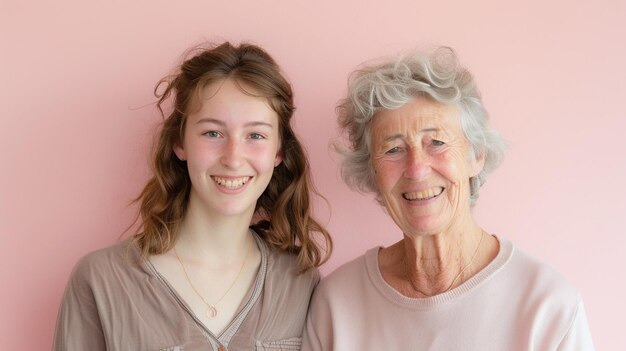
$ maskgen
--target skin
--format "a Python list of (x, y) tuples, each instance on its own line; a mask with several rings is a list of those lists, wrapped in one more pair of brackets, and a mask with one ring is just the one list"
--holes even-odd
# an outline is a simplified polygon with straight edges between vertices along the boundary
[[(473, 157), (461, 128), (456, 106), (443, 105), (424, 97), (417, 97), (399, 109), (383, 111), (376, 114), (371, 123), (371, 138), (372, 160), (379, 195), (387, 211), (404, 235), (404, 239), (379, 252), (379, 264), (384, 279), (399, 292), (410, 297), (428, 297), (444, 292), (461, 284), (489, 263), (498, 252), (497, 240), (488, 234), (483, 237), (483, 231), (472, 218), (470, 206), (469, 178), (478, 174), (484, 165), (482, 156)], [(468, 268), (462, 272), (475, 252), (475, 257)]]
[(200, 99), (192, 103), (186, 123), (183, 142), (175, 146), (174, 151), (179, 159), (186, 161), (192, 185), (187, 214), (183, 220), (175, 247), (194, 287), (209, 303), (214, 304), (223, 297), (217, 305), (218, 316), (210, 319), (205, 313), (206, 305), (192, 289), (173, 250), (150, 258), (153, 264), (175, 289), (205, 326), (217, 335), (229, 324), (254, 280), (260, 263), (260, 253), (248, 228), (252, 218), (257, 200), (270, 182), (274, 168), (281, 163), (279, 126), (278, 115), (271, 108), (266, 99), (252, 96), (243, 92), (255, 92), (252, 88), (229, 79), (210, 84), (201, 90)]

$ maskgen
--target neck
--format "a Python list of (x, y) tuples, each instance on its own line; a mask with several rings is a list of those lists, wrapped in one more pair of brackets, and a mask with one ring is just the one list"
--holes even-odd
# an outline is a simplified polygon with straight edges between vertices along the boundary
[(388, 258), (381, 261), (381, 271), (387, 271), (388, 282), (402, 294), (412, 297), (427, 297), (443, 293), (463, 283), (486, 265), (484, 252), (491, 237), (483, 232), (475, 223), (463, 231), (451, 231), (430, 235), (421, 235), (417, 236), (405, 235), (405, 239), (384, 250), (388, 250), (386, 255), (381, 255), (381, 259)]
[(179, 252), (189, 257), (194, 257), (198, 259), (205, 258), (213, 258), (219, 260), (226, 260), (239, 257), (254, 239), (249, 234), (249, 226), (252, 218), (252, 214), (241, 215), (237, 216), (213, 216), (190, 203), (187, 213), (181, 224), (178, 235), (176, 245)]

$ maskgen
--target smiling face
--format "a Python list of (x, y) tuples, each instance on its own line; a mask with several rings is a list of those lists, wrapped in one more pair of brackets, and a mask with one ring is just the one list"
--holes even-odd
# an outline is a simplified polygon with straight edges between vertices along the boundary
[[(187, 166), (192, 185), (189, 206), (196, 206), (207, 216), (232, 216), (237, 215), (252, 216), (258, 199), (266, 188), (272, 176), (274, 168), (281, 163), (278, 117), (265, 98), (247, 95), (236, 82), (228, 79), (210, 84), (201, 90), (198, 108), (192, 110), (187, 118), (182, 145), (175, 146), (174, 150), (178, 158), (187, 161)], [(245, 91), (254, 92), (251, 88), (244, 86)]]
[(383, 111), (376, 114), (371, 123), (371, 145), (373, 166), (376, 173), (375, 178), (380, 196), (389, 214), (406, 235), (414, 236), (435, 234), (463, 226), (470, 216), (469, 187), (469, 178), (476, 175), (482, 169), (483, 161), (470, 156), (469, 146), (461, 129), (457, 107), (444, 105), (423, 97), (418, 97), (399, 109)]

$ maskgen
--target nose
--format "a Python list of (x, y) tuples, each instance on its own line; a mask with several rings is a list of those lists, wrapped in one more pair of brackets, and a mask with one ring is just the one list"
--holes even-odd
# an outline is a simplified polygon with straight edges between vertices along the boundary
[(238, 168), (242, 163), (242, 151), (240, 146), (237, 140), (231, 138), (227, 140), (222, 150), (222, 154), (220, 160), (223, 165), (229, 168)]
[(407, 153), (406, 166), (404, 173), (405, 178), (420, 180), (425, 178), (429, 176), (432, 169), (430, 159), (428, 155), (422, 150), (418, 148), (410, 148)]

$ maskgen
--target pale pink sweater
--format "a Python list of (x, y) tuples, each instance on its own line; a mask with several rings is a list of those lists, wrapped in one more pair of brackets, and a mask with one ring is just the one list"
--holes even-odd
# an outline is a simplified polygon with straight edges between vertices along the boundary
[(511, 351), (516, 350), (594, 350), (580, 294), (553, 269), (514, 247), (510, 241), (500, 238), (500, 250), (496, 258), (484, 269), (462, 285), (446, 293), (423, 299), (407, 298), (390, 287), (383, 279), (378, 266), (378, 248), (371, 249), (364, 255), (341, 267), (322, 281), (315, 291), (310, 308), (304, 337), (303, 350), (347, 351), (354, 350), (481, 350)]

